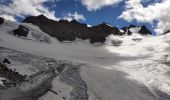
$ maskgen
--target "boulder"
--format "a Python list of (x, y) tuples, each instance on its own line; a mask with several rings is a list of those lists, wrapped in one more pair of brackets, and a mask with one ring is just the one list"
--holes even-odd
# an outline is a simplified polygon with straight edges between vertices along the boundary
[(13, 30), (13, 34), (16, 36), (20, 36), (27, 37), (27, 36), (29, 32), (29, 30), (25, 27), (23, 25), (19, 25), (19, 27), (17, 29)]

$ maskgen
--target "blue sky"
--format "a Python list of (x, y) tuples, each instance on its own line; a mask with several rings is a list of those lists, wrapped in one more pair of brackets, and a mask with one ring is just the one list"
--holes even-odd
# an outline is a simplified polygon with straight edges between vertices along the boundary
[[(71, 13), (78, 12), (78, 13), (83, 15), (84, 16), (86, 20), (79, 20), (79, 22), (86, 23), (91, 25), (95, 25), (99, 24), (103, 22), (105, 22), (117, 27), (121, 28), (125, 26), (127, 26), (131, 24), (138, 25), (146, 25), (154, 34), (153, 30), (153, 27), (151, 27), (155, 24), (151, 25), (152, 24), (142, 22), (138, 23), (135, 21), (128, 22), (122, 19), (119, 19), (118, 16), (120, 16), (123, 11), (124, 11), (125, 7), (124, 8), (125, 2), (122, 2), (113, 6), (107, 6), (102, 8), (102, 9), (94, 11), (90, 11), (86, 9), (86, 7), (82, 5), (80, 1), (70, 0), (61, 0), (54, 5), (56, 6), (51, 8), (54, 9), (55, 9), (56, 14), (54, 14), (58, 17), (63, 18), (66, 14), (70, 12)], [(149, 1), (142, 4), (146, 5), (145, 6), (153, 2)], [(46, 3), (46, 6), (51, 6), (51, 3)]]
[[(43, 14), (52, 19), (69, 19), (67, 20), (73, 19), (73, 18), (78, 20), (79, 22), (86, 23), (90, 25), (96, 25), (105, 22), (117, 27), (121, 28), (125, 26), (127, 26), (131, 24), (138, 25), (146, 25), (155, 35), (155, 30), (159, 32), (161, 32), (165, 31), (170, 28), (169, 24), (170, 22), (169, 20), (167, 21), (166, 22), (168, 26), (164, 27), (162, 23), (164, 23), (166, 18), (168, 18), (170, 15), (168, 14), (161, 15), (161, 11), (165, 11), (165, 13), (169, 10), (170, 4), (169, 0), (102, 0), (50, 0), (0, 0), (0, 5), (1, 7), (0, 12), (0, 16), (4, 17), (8, 19), (18, 21), (22, 21), (25, 17), (30, 16), (34, 16), (38, 15)], [(160, 9), (160, 5), (161, 5), (165, 8), (164, 9)], [(166, 4), (169, 3), (169, 5)]]

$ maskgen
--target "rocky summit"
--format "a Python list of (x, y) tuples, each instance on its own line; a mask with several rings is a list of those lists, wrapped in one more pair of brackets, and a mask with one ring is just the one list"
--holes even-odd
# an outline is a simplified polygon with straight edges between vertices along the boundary
[[(126, 31), (127, 31), (126, 29), (122, 29), (125, 31), (123, 32), (122, 32), (116, 27), (109, 25), (105, 23), (100, 24), (95, 26), (89, 27), (86, 25), (88, 24), (80, 23), (75, 20), (70, 21), (70, 22), (66, 20), (61, 20), (57, 21), (46, 18), (44, 15), (40, 15), (38, 16), (31, 16), (26, 18), (23, 22), (26, 23), (31, 23), (35, 25), (39, 26), (40, 29), (51, 36), (56, 38), (60, 41), (73, 41), (77, 39), (75, 38), (79, 38), (83, 40), (89, 39), (91, 43), (94, 43), (99, 42), (101, 43), (105, 42), (105, 38), (109, 35), (111, 34), (116, 35), (123, 35), (127, 33)], [(146, 32), (146, 34), (151, 34), (151, 32), (144, 26), (142, 26), (140, 31), (138, 32), (142, 34)], [(129, 25), (131, 26), (127, 27), (128, 30), (128, 35), (129, 35), (133, 34), (129, 31), (129, 29), (136, 26)]]
[(129, 25), (127, 28), (127, 26), (122, 28), (122, 30), (123, 30), (125, 34), (130, 35), (134, 33), (132, 32), (131, 31), (130, 29), (135, 28), (140, 28), (137, 32), (141, 34), (142, 35), (152, 35), (152, 32), (148, 29), (147, 28), (145, 25), (140, 26), (132, 25), (133, 24)]
[(145, 25), (144, 25), (142, 26), (141, 27), (141, 28), (138, 32), (144, 35), (149, 34), (151, 35), (152, 34), (150, 30), (149, 31)]

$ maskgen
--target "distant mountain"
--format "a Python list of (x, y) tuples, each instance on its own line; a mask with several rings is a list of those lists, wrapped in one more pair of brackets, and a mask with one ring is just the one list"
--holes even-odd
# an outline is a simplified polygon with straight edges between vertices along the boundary
[[(84, 40), (89, 39), (91, 43), (100, 42), (102, 43), (105, 42), (105, 38), (109, 35), (111, 34), (116, 35), (122, 35), (126, 34), (131, 35), (132, 33), (129, 29), (138, 26), (132, 26), (132, 25), (128, 27), (123, 28), (124, 32), (121, 32), (117, 27), (111, 26), (105, 23), (100, 24), (95, 26), (89, 27), (86, 25), (88, 24), (80, 23), (75, 20), (70, 21), (70, 22), (66, 20), (61, 20), (57, 21), (46, 18), (44, 15), (40, 15), (38, 16), (31, 16), (26, 18), (23, 22), (27, 23), (31, 23), (35, 25), (39, 26), (40, 29), (51, 36), (56, 38), (60, 41), (73, 41), (77, 39), (75, 38), (79, 38)], [(145, 27), (147, 26), (141, 26), (141, 28), (139, 31), (142, 35), (151, 34), (149, 35), (153, 34)]]
[(127, 27), (123, 27), (122, 29), (125, 33), (126, 34), (131, 35), (133, 32), (130, 30), (132, 29), (138, 28), (139, 29), (135, 32), (138, 33), (139, 33), (143, 35), (149, 35), (147, 34), (152, 35), (151, 31), (148, 29), (147, 28), (145, 25), (140, 26), (136, 26), (131, 24), (132, 25), (130, 25)]

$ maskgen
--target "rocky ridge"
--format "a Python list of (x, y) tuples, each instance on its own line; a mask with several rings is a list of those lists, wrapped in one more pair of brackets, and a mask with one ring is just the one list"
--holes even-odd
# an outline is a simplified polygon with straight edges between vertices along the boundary
[[(98, 42), (102, 43), (105, 42), (107, 36), (111, 34), (116, 35), (124, 35), (126, 34), (131, 35), (132, 33), (129, 29), (133, 27), (138, 27), (133, 25), (131, 25), (128, 27), (121, 28), (123, 29), (123, 32), (120, 31), (119, 28), (112, 26), (108, 25), (107, 23), (103, 23), (95, 26), (89, 27), (87, 26), (89, 25), (82, 23), (77, 22), (79, 21), (74, 20), (70, 21), (70, 22), (66, 20), (61, 20), (57, 21), (46, 18), (44, 15), (40, 15), (38, 16), (31, 16), (26, 18), (23, 22), (26, 23), (31, 23), (35, 25), (39, 26), (40, 29), (44, 32), (48, 34), (53, 37), (57, 38), (60, 41), (73, 41), (77, 38), (84, 40), (89, 39), (90, 41), (90, 43), (94, 43)], [(147, 27), (143, 25), (143, 26), (137, 26), (141, 28), (139, 31), (140, 34), (145, 35), (149, 34), (149, 35), (153, 34), (147, 29)]]

